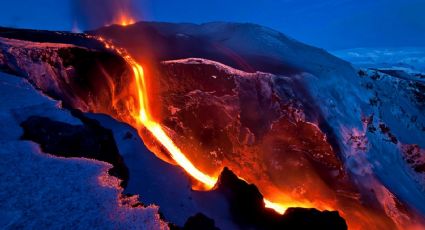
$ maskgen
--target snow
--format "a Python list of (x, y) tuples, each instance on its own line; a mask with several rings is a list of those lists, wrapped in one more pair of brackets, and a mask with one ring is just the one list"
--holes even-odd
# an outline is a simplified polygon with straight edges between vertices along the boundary
[[(425, 135), (421, 130), (424, 120), (424, 116), (419, 107), (407, 93), (407, 84), (414, 78), (403, 79), (387, 75), (382, 80), (372, 81), (374, 89), (369, 91), (365, 85), (369, 81), (353, 73), (357, 70), (343, 67), (338, 71), (332, 71), (325, 77), (320, 77), (306, 73), (296, 77), (307, 89), (316, 104), (323, 114), (325, 120), (334, 131), (342, 151), (341, 156), (345, 163), (347, 170), (352, 173), (360, 189), (363, 193), (377, 198), (390, 216), (398, 212), (391, 198), (391, 194), (425, 215), (425, 196), (423, 182), (419, 182), (418, 178), (403, 159), (399, 146), (389, 142), (387, 137), (378, 131), (374, 134), (369, 132), (361, 121), (362, 117), (375, 115), (375, 127), (380, 120), (390, 127), (392, 133), (404, 143), (424, 145), (425, 141)], [(353, 148), (351, 138), (354, 136), (363, 136), (365, 140), (365, 149)], [(370, 100), (377, 96), (382, 101), (382, 105), (378, 107), (370, 105)], [(395, 222), (402, 223), (403, 217), (395, 216)], [(417, 116), (417, 121), (412, 123), (411, 116)], [(373, 67), (378, 68), (379, 64)], [(374, 190), (374, 194), (369, 192)]]
[(0, 216), (3, 227), (13, 229), (49, 229), (53, 228), (84, 229), (166, 229), (165, 224), (161, 222), (155, 206), (144, 208), (133, 208), (119, 204), (118, 198), (121, 192), (116, 181), (112, 180), (100, 185), (99, 180), (103, 177), (108, 177), (107, 170), (112, 166), (105, 163), (81, 159), (64, 159), (52, 157), (42, 153), (36, 144), (23, 141), (0, 141), (0, 175), (2, 175), (0, 197), (0, 212), (5, 214)]
[[(425, 139), (423, 130), (425, 126), (425, 117), (421, 108), (416, 103), (410, 91), (412, 90), (410, 83), (414, 80), (407, 80), (381, 73), (377, 73), (380, 77), (376, 81), (369, 78), (361, 79), (365, 83), (373, 83), (373, 89), (371, 89), (379, 100), (377, 107), (377, 112), (375, 113), (374, 126), (377, 127), (379, 122), (382, 122), (390, 128), (390, 132), (396, 136), (399, 142), (398, 144), (394, 144), (388, 141), (386, 137), (378, 133), (373, 134), (369, 132), (368, 137), (377, 142), (371, 146), (370, 157), (372, 161), (378, 161), (379, 165), (375, 163), (375, 170), (380, 172), (378, 174), (395, 193), (406, 199), (423, 213), (425, 200), (424, 196), (425, 186), (425, 181), (410, 167), (405, 162), (402, 157), (401, 149), (403, 144), (417, 144), (421, 149), (425, 148)], [(369, 70), (365, 72), (370, 76), (376, 74), (376, 71)], [(392, 173), (388, 173), (390, 168)]]
[(3, 45), (29, 49), (34, 48), (43, 48), (41, 49), (50, 48), (67, 48), (76, 47), (73, 45), (58, 43), (54, 43), (42, 42), (44, 43), (36, 42), (31, 42), (20, 40), (15, 39), (11, 39), (0, 37), (0, 43)]
[[(423, 111), (423, 107), (419, 106), (412, 94), (414, 90), (412, 84), (425, 82), (421, 76), (425, 71), (425, 47), (401, 47), (399, 48), (362, 48), (338, 51), (332, 53), (351, 62), (357, 67), (365, 69), (366, 77), (358, 78), (364, 88), (369, 85), (368, 91), (373, 93), (373, 97), (379, 101), (376, 106), (372, 106), (365, 115), (374, 114), (374, 124), (375, 128), (381, 122), (390, 128), (390, 132), (395, 135), (399, 142), (398, 144), (390, 143), (385, 136), (380, 133), (367, 133), (370, 148), (367, 153), (367, 157), (377, 176), (397, 197), (407, 201), (410, 205), (418, 209), (421, 213), (425, 213), (425, 181), (402, 159), (401, 145), (408, 144), (416, 144), (425, 149), (425, 117)], [(374, 80), (370, 77), (374, 75), (380, 77)]]
[[(253, 73), (249, 73), (230, 67), (218, 62), (206, 59), (200, 58), (186, 58), (188, 59), (183, 59), (173, 60), (163, 61), (164, 64), (174, 64), (195, 65), (208, 65), (213, 66), (220, 70), (223, 70), (226, 74), (233, 75), (241, 77), (251, 77), (261, 75), (265, 77), (270, 77), (273, 75), (271, 74), (259, 72)], [(218, 77), (214, 76), (210, 76), (215, 79)]]
[(31, 87), (29, 83), (20, 78), (2, 73), (0, 73), (0, 134), (0, 173), (1, 177), (0, 186), (0, 229), (148, 229), (168, 229), (167, 224), (159, 219), (158, 206), (138, 207), (130, 207), (137, 203), (137, 197), (129, 198), (121, 198), (122, 189), (117, 178), (109, 176), (107, 172), (113, 165), (93, 160), (75, 158), (69, 159), (55, 157), (41, 152), (40, 148), (35, 143), (19, 140), (22, 133), (19, 123), (30, 115), (41, 115), (56, 120), (76, 124), (81, 124), (67, 112), (61, 109), (58, 103), (44, 96)]
[(30, 116), (35, 115), (48, 117), (54, 120), (60, 121), (75, 125), (82, 124), (79, 120), (71, 116), (69, 112), (65, 111), (60, 108), (60, 103), (49, 98), (36, 91), (27, 81), (21, 78), (5, 74), (0, 72), (1, 79), (0, 84), (0, 96), (1, 100), (0, 105), (0, 135), (2, 140), (18, 140), (22, 134), (22, 130), (20, 129), (19, 124)]
[[(221, 229), (237, 229), (231, 218), (227, 201), (222, 195), (216, 192), (200, 192), (192, 190), (192, 184), (184, 170), (166, 162), (158, 158), (151, 152), (147, 148), (138, 135), (136, 130), (128, 125), (117, 121), (107, 115), (97, 114), (89, 114), (89, 117), (96, 119), (105, 127), (111, 129), (114, 135), (119, 150), (130, 173), (130, 177), (124, 193), (139, 194), (140, 203), (149, 204), (155, 203), (159, 205), (159, 210), (164, 216), (166, 220), (183, 227), (188, 218), (200, 212), (204, 214), (215, 221), (216, 226)], [(128, 138), (130, 132), (132, 138)]]

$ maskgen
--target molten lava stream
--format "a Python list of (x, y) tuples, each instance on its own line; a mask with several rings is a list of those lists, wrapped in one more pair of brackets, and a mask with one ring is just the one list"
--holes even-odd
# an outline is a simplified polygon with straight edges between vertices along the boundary
[[(183, 168), (187, 173), (200, 182), (208, 189), (213, 188), (219, 178), (210, 176), (202, 172), (193, 165), (190, 161), (175, 144), (162, 128), (160, 124), (152, 120), (149, 114), (148, 109), (147, 90), (144, 72), (142, 66), (137, 63), (128, 56), (127, 57), (128, 61), (132, 66), (138, 93), (140, 111), (136, 118), (155, 138), (170, 154), (177, 164)], [(286, 211), (287, 207), (282, 204), (274, 203), (264, 198), (265, 206), (274, 210), (282, 215)]]
[[(160, 124), (153, 120), (149, 111), (148, 92), (143, 67), (134, 60), (125, 50), (116, 48), (115, 46), (109, 43), (104, 39), (100, 37), (96, 38), (103, 43), (105, 47), (114, 51), (123, 57), (132, 68), (137, 92), (137, 98), (139, 110), (135, 112), (131, 109), (130, 114), (137, 124), (138, 129), (142, 126), (146, 128), (156, 140), (159, 143), (167, 150), (174, 161), (181, 167), (192, 177), (203, 185), (203, 187), (209, 190), (214, 187), (218, 179), (217, 177), (208, 175), (198, 169), (175, 144), (171, 138), (169, 137)], [(273, 209), (278, 213), (283, 214), (288, 207), (285, 204), (275, 203), (264, 198), (265, 207)]]
[(176, 162), (179, 165), (189, 174), (197, 180), (204, 184), (208, 189), (212, 188), (216, 184), (217, 178), (209, 176), (198, 170), (173, 142), (170, 137), (166, 134), (161, 125), (150, 119), (150, 115), (148, 113), (146, 89), (146, 83), (144, 77), (144, 73), (143, 68), (138, 64), (132, 61), (133, 70), (137, 87), (138, 94), (139, 100), (139, 105), (140, 109), (138, 117), (138, 121), (146, 127), (159, 143), (161, 143), (165, 149), (169, 152), (171, 156)]

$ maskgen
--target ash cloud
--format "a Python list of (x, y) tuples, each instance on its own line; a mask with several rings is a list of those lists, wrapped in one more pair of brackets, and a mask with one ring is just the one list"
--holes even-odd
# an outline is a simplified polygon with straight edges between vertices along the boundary
[(133, 0), (73, 0), (71, 4), (72, 15), (74, 22), (74, 26), (81, 30), (94, 29), (105, 25), (112, 24), (116, 19), (119, 14), (124, 13), (127, 15), (131, 15), (133, 18), (137, 20), (140, 14), (138, 8), (135, 4)]

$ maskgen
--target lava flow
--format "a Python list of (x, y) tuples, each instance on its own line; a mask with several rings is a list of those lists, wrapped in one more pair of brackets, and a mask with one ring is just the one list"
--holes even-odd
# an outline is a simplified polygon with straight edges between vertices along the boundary
[[(133, 106), (129, 106), (130, 113), (132, 117), (132, 121), (136, 123), (139, 132), (142, 132), (143, 128), (147, 129), (157, 142), (165, 148), (175, 162), (181, 167), (192, 177), (197, 181), (201, 183), (203, 188), (208, 189), (212, 189), (215, 185), (218, 179), (217, 177), (208, 175), (197, 168), (185, 155), (167, 134), (159, 123), (154, 121), (149, 111), (148, 89), (144, 72), (143, 67), (134, 60), (125, 50), (117, 48), (106, 40), (100, 37), (101, 38), (96, 38), (103, 43), (105, 47), (112, 50), (122, 56), (131, 67), (133, 72), (135, 87), (137, 98), (137, 103), (138, 109), (133, 108)], [(265, 207), (273, 209), (278, 213), (282, 214), (286, 211), (287, 206), (283, 204), (273, 202), (267, 199), (264, 199)]]
[(147, 89), (144, 74), (143, 68), (137, 63), (128, 56), (127, 55), (127, 60), (132, 66), (135, 78), (139, 100), (139, 104), (140, 110), (137, 116), (138, 120), (144, 127), (148, 129), (158, 142), (168, 151), (175, 162), (185, 169), (185, 171), (200, 182), (201, 182), (208, 188), (212, 188), (215, 184), (218, 178), (214, 178), (205, 174), (196, 168), (181, 151), (168, 136), (163, 129), (160, 124), (152, 120), (148, 112), (147, 93)]

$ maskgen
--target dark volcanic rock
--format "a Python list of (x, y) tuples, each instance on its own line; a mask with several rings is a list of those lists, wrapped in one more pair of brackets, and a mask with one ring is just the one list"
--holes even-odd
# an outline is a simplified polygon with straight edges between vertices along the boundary
[(122, 158), (119, 153), (111, 131), (100, 126), (97, 121), (86, 118), (81, 119), (84, 115), (80, 114), (79, 116), (85, 126), (71, 125), (66, 123), (50, 120), (49, 118), (34, 116), (30, 117), (25, 121), (21, 125), (24, 131), (22, 139), (34, 141), (39, 144), (44, 152), (57, 156), (68, 157), (82, 157), (90, 159), (95, 159), (110, 163), (114, 166), (109, 171), (110, 175), (118, 177), (122, 180), (121, 186), (125, 187), (127, 183), (129, 176), (128, 170), (124, 163)]
[(347, 225), (344, 219), (335, 211), (325, 211), (321, 212), (316, 209), (290, 208), (289, 207), (280, 220), (279, 227), (281, 229), (343, 229), (347, 229)]
[(182, 229), (183, 230), (218, 230), (218, 229), (215, 225), (214, 220), (211, 219), (201, 213), (199, 213), (189, 218)]
[(344, 219), (335, 211), (325, 211), (321, 212), (315, 209), (293, 208), (289, 208), (284, 215), (280, 215), (273, 210), (265, 208), (263, 197), (255, 185), (249, 184), (239, 178), (228, 169), (225, 167), (216, 185), (215, 190), (224, 194), (230, 202), (230, 206), (231, 212), (236, 222), (244, 228), (265, 229), (348, 229)]
[(402, 145), (403, 158), (416, 172), (420, 173), (425, 174), (425, 150), (420, 148), (419, 146), (415, 144), (414, 145), (404, 144), (406, 145)]
[(209, 218), (203, 214), (201, 213), (197, 213), (196, 215), (189, 217), (183, 227), (180, 227), (176, 225), (171, 223), (169, 224), (169, 228), (172, 230), (218, 230), (220, 229), (215, 226), (215, 222), (214, 220)]

